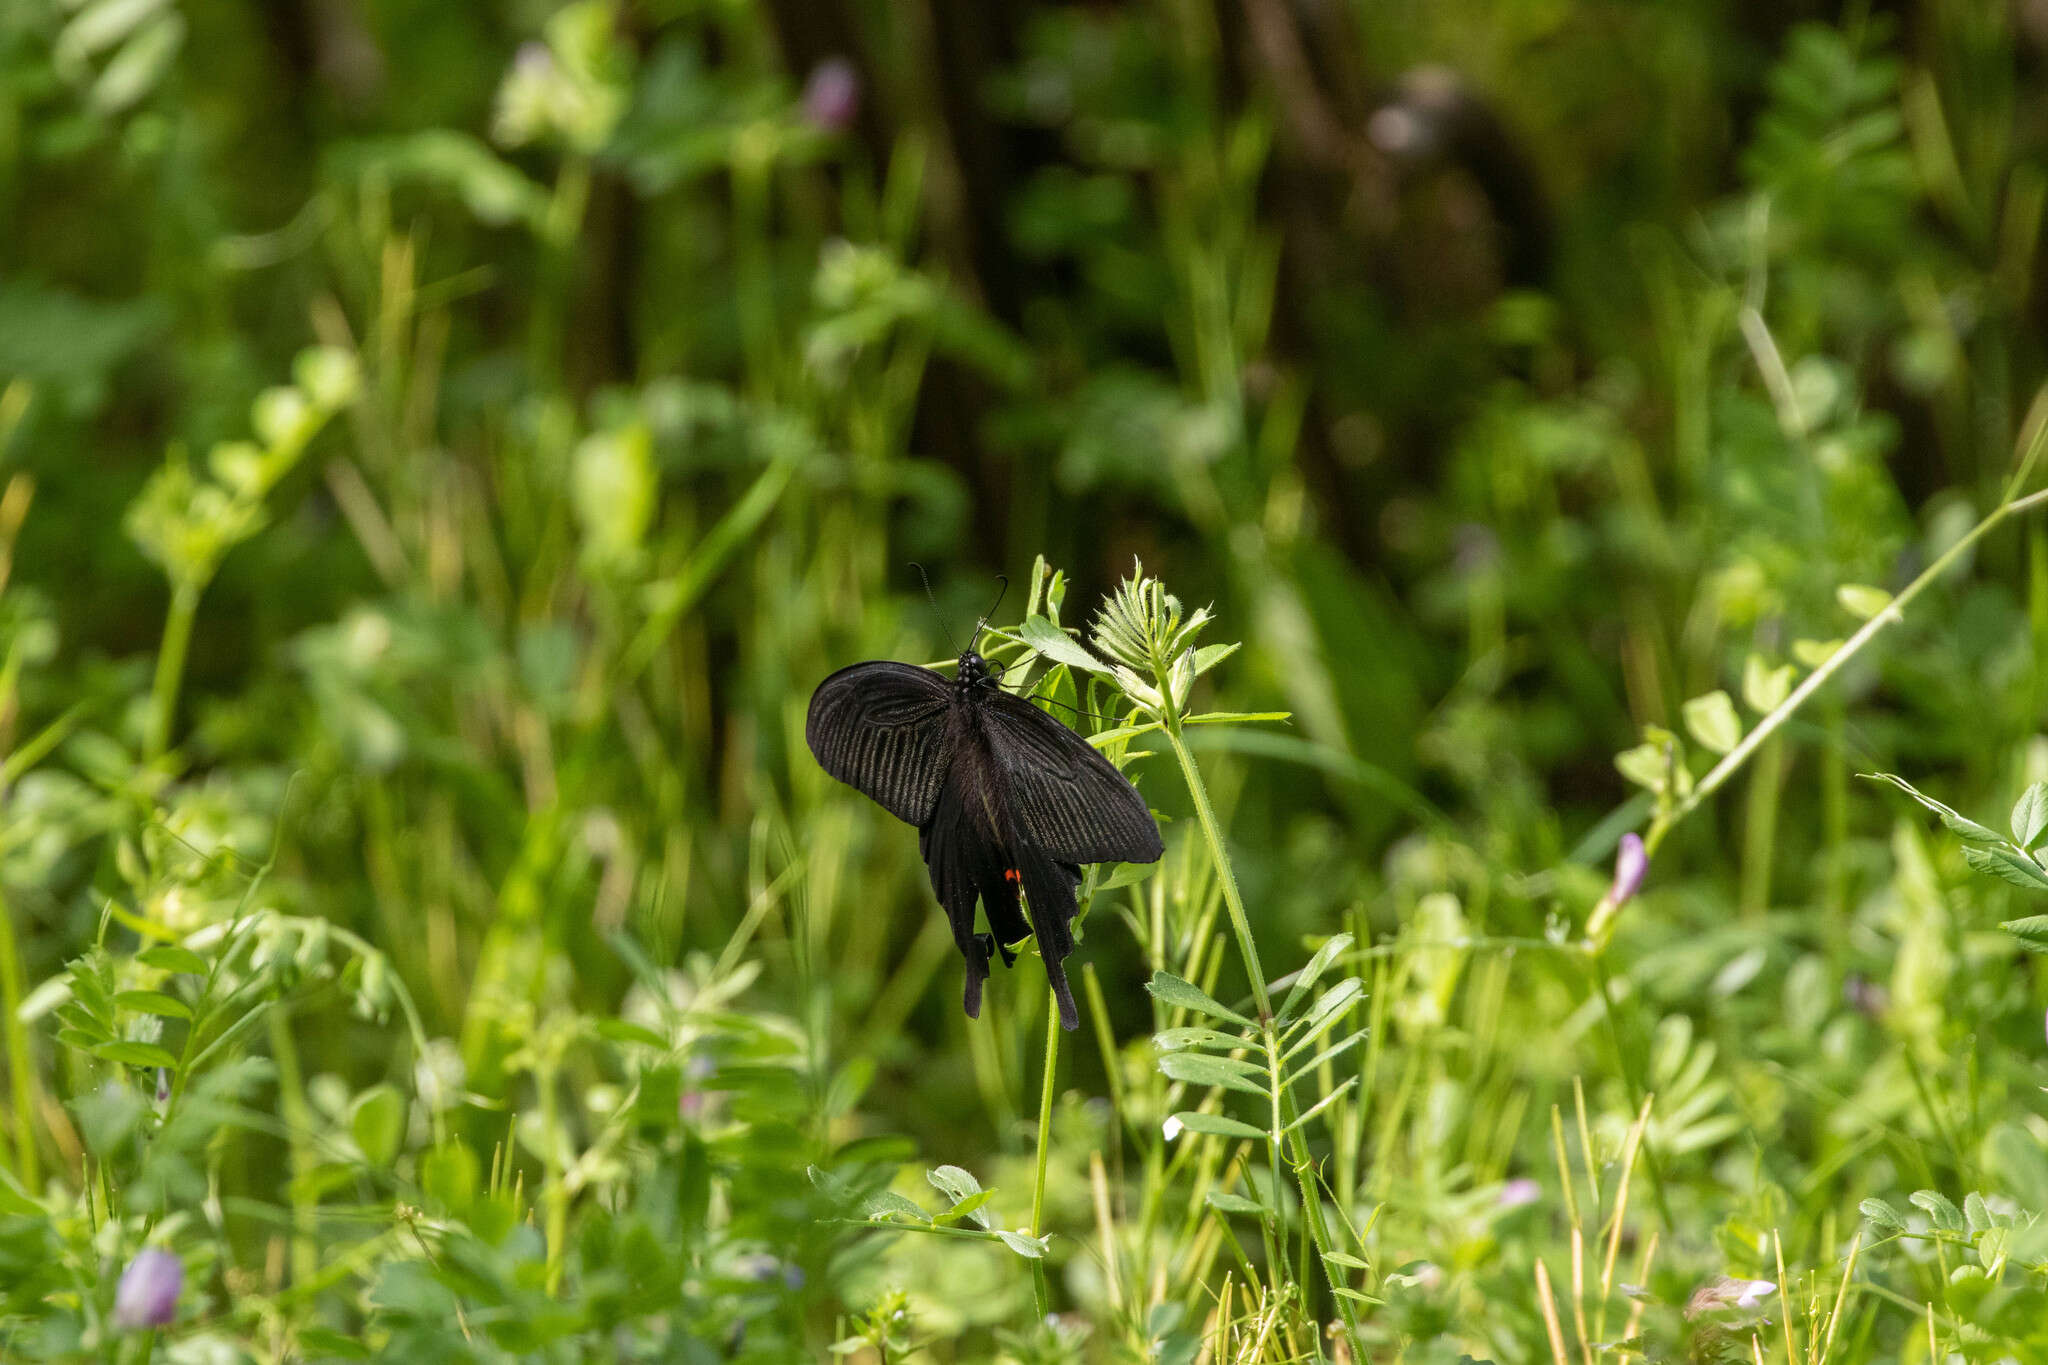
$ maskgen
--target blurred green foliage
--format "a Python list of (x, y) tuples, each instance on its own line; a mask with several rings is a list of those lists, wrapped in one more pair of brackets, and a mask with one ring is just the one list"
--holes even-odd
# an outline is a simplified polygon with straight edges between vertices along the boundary
[[(1138, 0), (1112, 5), (656, 0), (14, 0), (0, 7), (0, 903), (0, 1357), (28, 1360), (1145, 1360), (2048, 1359), (2048, 1148), (2040, 971), (2048, 533), (2032, 518), (2047, 317), (2037, 267), (2048, 188), (2048, 37), (2032, 0), (1816, 5)], [(907, 831), (818, 772), (800, 738), (810, 688), (848, 661), (945, 657), (1000, 574), (1017, 580), (988, 648), (1123, 762), (1163, 819), (1166, 859), (1091, 873), (1078, 967), (1085, 1027), (1059, 1052), (1029, 956), (961, 1019), (955, 953)], [(185, 1273), (169, 1322), (116, 1313), (120, 1273), (145, 1245), (174, 1251)], [(1617, 841), (1640, 827), (1655, 858), (1645, 888), (1608, 880)], [(1852, 776), (1883, 770), (1942, 817)], [(909, 562), (933, 568), (935, 622)]]

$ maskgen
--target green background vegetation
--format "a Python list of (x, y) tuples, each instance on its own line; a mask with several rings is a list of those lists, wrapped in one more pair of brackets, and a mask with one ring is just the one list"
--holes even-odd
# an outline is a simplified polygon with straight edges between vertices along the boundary
[[(1704, 0), (1140, 0), (1096, 5), (928, 0), (16, 0), (0, 5), (0, 1347), (7, 1360), (1057, 1361), (2048, 1360), (2048, 985), (2037, 970), (2048, 810), (2048, 533), (2032, 513), (2045, 430), (2048, 18), (2035, 0), (1743, 5)], [(811, 687), (852, 660), (943, 658), (1008, 575), (991, 647), (1037, 690), (1080, 705), (1163, 819), (1162, 863), (1092, 873), (1075, 976), (1084, 1025), (1049, 1051), (1042, 968), (1028, 953), (962, 1018), (959, 961), (907, 829), (818, 771), (801, 739)], [(115, 1312), (119, 1274), (148, 1245), (184, 1267), (175, 1320), (152, 1328)], [(1609, 884), (1627, 830), (1654, 854), (1640, 895)]]

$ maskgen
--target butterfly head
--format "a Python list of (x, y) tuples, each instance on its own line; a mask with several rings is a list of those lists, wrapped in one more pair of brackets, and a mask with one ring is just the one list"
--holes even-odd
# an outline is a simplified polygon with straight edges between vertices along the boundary
[(971, 649), (962, 653), (958, 659), (955, 685), (956, 689), (963, 692), (981, 687), (995, 685), (998, 674), (981, 655)]

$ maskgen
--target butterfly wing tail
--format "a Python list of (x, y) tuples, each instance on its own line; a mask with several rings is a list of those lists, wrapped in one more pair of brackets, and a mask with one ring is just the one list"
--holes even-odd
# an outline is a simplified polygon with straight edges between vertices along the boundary
[(969, 1018), (978, 1018), (983, 984), (988, 975), (992, 937), (974, 931), (976, 906), (979, 893), (981, 849), (956, 813), (958, 807), (942, 803), (930, 822), (920, 830), (920, 851), (926, 863), (936, 898), (946, 913), (957, 946), (967, 965), (962, 1008)]
[(1062, 1027), (1070, 1032), (1078, 1028), (1079, 1016), (1062, 962), (1075, 948), (1069, 924), (1077, 911), (1075, 892), (1079, 879), (1079, 869), (1021, 841), (1014, 853), (1032, 928), (1046, 967), (1049, 983), (1058, 1003)]

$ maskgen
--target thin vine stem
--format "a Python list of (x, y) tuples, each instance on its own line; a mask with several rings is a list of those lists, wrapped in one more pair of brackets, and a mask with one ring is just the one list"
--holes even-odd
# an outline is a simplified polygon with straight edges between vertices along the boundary
[(1652, 855), (1672, 828), (1724, 785), (1787, 720), (1887, 627), (1902, 620), (1906, 608), (1994, 528), (2010, 518), (2048, 503), (2048, 489), (2001, 503), (1924, 569), (1921, 573), (1793, 689), (1786, 699), (1758, 722), (1684, 797), (1656, 817), (1644, 839), (1646, 852)]

